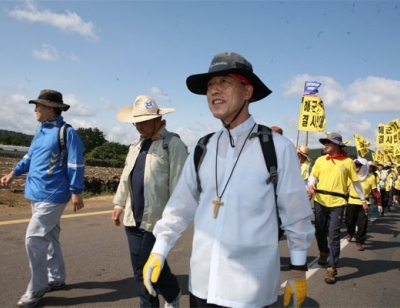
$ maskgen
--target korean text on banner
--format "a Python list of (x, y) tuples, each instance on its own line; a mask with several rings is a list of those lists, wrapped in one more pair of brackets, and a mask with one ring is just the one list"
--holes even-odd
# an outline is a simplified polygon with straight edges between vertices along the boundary
[(326, 124), (326, 119), (324, 107), (323, 102), (321, 98), (317, 96), (303, 96), (302, 99), (298, 125), (298, 130), (316, 132), (324, 132)]
[(354, 134), (354, 137), (357, 151), (360, 152), (361, 156), (363, 157), (369, 152), (368, 147), (370, 146), (370, 142), (367, 142), (364, 138), (364, 137), (360, 135)]

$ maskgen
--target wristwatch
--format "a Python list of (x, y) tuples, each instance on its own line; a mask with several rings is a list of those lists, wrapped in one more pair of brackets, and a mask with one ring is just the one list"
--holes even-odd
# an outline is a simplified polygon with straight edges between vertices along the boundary
[(290, 270), (295, 270), (306, 271), (308, 270), (308, 266), (307, 262), (303, 265), (294, 265), (290, 264)]

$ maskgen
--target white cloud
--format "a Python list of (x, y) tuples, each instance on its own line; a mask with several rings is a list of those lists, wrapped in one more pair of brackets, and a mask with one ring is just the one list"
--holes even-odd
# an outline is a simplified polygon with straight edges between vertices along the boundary
[(91, 21), (86, 22), (77, 14), (73, 12), (67, 11), (63, 14), (55, 13), (47, 9), (39, 10), (36, 5), (35, 1), (31, 0), (26, 0), (24, 8), (16, 7), (15, 9), (8, 12), (9, 16), (16, 18), (18, 20), (25, 20), (33, 23), (37, 22), (45, 24), (50, 25), (63, 31), (76, 33), (85, 37), (92, 40), (97, 40), (98, 38), (95, 32), (95, 27)]
[(63, 100), (66, 104), (70, 105), (70, 109), (67, 111), (69, 115), (73, 115), (83, 117), (91, 117), (95, 115), (95, 112), (92, 107), (89, 106), (84, 104), (78, 100), (74, 94), (66, 94), (68, 95), (64, 95)]
[(116, 108), (111, 101), (103, 97), (100, 97), (100, 101), (103, 107), (103, 109), (108, 110), (115, 110)]
[(139, 138), (139, 134), (135, 128), (131, 125), (125, 124), (127, 125), (117, 125), (103, 131), (105, 135), (107, 140), (111, 142), (118, 142), (122, 144), (128, 145)]
[(163, 93), (163, 90), (159, 88), (154, 86), (154, 87), (151, 88), (151, 93), (157, 98), (159, 98), (164, 99), (170, 101), (170, 98), (168, 94)]
[(400, 96), (400, 81), (370, 76), (365, 79), (359, 79), (350, 84), (347, 88), (343, 88), (339, 83), (330, 77), (324, 76), (313, 76), (306, 74), (302, 75), (297, 75), (291, 78), (289, 82), (284, 86), (285, 90), (282, 96), (302, 96), (304, 84), (305, 81), (314, 80), (322, 83), (319, 89), (318, 95), (323, 99), (325, 106), (345, 112), (360, 114), (374, 112), (395, 112), (400, 111), (400, 105), (397, 101)]
[(59, 59), (59, 55), (57, 49), (54, 47), (50, 45), (43, 44), (42, 49), (40, 50), (33, 50), (33, 56), (38, 59), (42, 60), (51, 61), (55, 61)]
[(5, 94), (0, 94), (0, 100), (2, 103), (2, 111), (0, 114), (0, 128), (7, 130), (21, 132), (26, 134), (33, 135), (38, 125), (35, 117), (34, 110), (34, 105), (30, 105), (31, 107), (29, 109), (28, 103), (29, 99), (21, 94), (13, 94), (9, 95)]
[(348, 93), (349, 99), (343, 100), (341, 108), (353, 113), (376, 112), (400, 112), (400, 105), (398, 102), (400, 95), (400, 81), (370, 76), (363, 80), (361, 79), (357, 80), (349, 86)]

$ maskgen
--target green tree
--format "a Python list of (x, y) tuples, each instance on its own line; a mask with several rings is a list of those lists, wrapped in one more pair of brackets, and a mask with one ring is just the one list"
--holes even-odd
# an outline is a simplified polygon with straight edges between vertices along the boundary
[(107, 161), (117, 166), (124, 166), (125, 158), (129, 150), (129, 146), (123, 145), (119, 143), (107, 141), (100, 146), (95, 148), (90, 152), (85, 155), (85, 159), (91, 159), (98, 160)]
[(95, 128), (78, 128), (76, 131), (80, 137), (83, 143), (85, 151), (85, 153), (89, 153), (94, 149), (104, 144), (104, 143), (108, 141), (106, 140), (103, 132), (101, 132), (97, 127)]

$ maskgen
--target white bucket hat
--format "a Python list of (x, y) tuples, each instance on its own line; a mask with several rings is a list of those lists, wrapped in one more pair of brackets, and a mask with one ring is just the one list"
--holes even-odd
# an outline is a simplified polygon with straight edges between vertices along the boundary
[(142, 122), (156, 118), (166, 114), (174, 112), (176, 110), (173, 108), (159, 108), (153, 98), (149, 96), (145, 95), (138, 95), (134, 102), (133, 106), (129, 106), (125, 107), (118, 111), (116, 116), (119, 121), (129, 123), (137, 123)]

